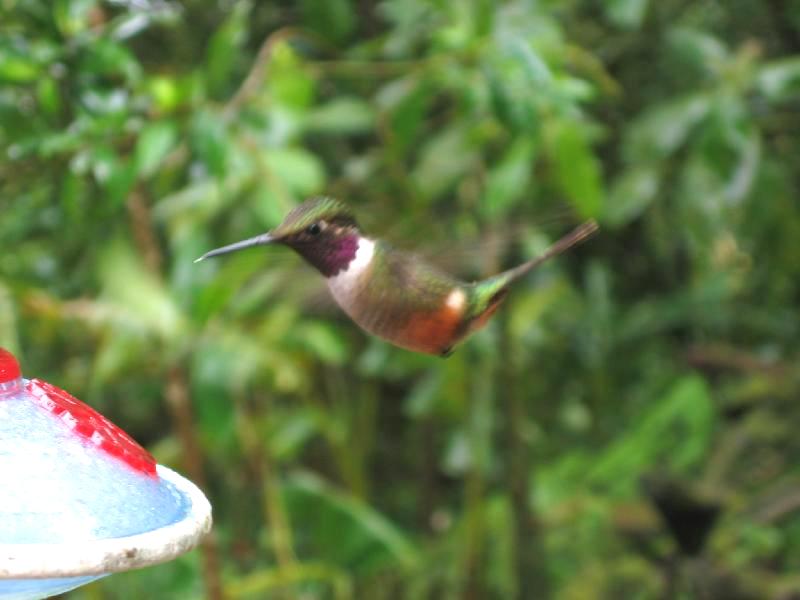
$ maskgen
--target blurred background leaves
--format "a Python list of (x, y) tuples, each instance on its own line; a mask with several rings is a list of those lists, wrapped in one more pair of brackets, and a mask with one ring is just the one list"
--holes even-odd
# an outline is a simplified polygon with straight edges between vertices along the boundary
[[(103, 410), (158, 456), (199, 482), (215, 505), (215, 534), (200, 551), (167, 565), (112, 577), (69, 595), (75, 598), (256, 598), (791, 598), (800, 594), (800, 490), (797, 389), (800, 217), (796, 198), (800, 168), (800, 6), (795, 0), (546, 2), (461, 0), (445, 3), (423, 0), (288, 2), (127, 0), (0, 0), (0, 343), (18, 353), (27, 372), (59, 384)], [(210, 248), (265, 231), (302, 199), (324, 192), (352, 203), (369, 231), (426, 253), (467, 278), (490, 274), (536, 253), (582, 218), (598, 218), (603, 232), (589, 243), (543, 267), (515, 290), (494, 322), (446, 361), (407, 353), (369, 338), (323, 301), (314, 274), (286, 252), (248, 252), (196, 265), (191, 260)]]

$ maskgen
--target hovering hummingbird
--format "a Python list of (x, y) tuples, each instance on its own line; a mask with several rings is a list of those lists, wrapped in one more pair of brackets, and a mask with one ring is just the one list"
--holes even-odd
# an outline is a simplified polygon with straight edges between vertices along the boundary
[(587, 221), (559, 240), (541, 255), (514, 268), (483, 280), (471, 283), (461, 281), (425, 262), (417, 256), (394, 248), (384, 241), (370, 238), (362, 233), (352, 212), (343, 202), (327, 197), (311, 198), (293, 209), (279, 226), (269, 232), (207, 252), (196, 261), (259, 245), (282, 244), (293, 249), (322, 274), (335, 301), (355, 323), (368, 332), (409, 350), (443, 356), (449, 355), (456, 344), (470, 334), (484, 326), (505, 298), (512, 284), (545, 261), (587, 238), (599, 228), (594, 221)]

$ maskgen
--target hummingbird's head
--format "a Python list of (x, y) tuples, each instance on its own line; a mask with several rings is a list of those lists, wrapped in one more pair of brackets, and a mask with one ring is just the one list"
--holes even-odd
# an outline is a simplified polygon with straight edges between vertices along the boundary
[(327, 197), (315, 197), (304, 202), (293, 209), (277, 227), (270, 232), (210, 251), (202, 256), (197, 261), (253, 246), (279, 243), (291, 247), (322, 273), (326, 277), (330, 277), (348, 268), (351, 261), (355, 258), (361, 236), (355, 217), (347, 205), (337, 200)]

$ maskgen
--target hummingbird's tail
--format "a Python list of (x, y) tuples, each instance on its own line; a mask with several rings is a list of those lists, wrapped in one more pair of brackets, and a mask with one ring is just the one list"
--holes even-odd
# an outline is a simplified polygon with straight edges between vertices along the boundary
[(495, 311), (508, 293), (511, 284), (547, 260), (561, 253), (586, 239), (598, 230), (598, 225), (593, 219), (584, 223), (557, 241), (542, 254), (516, 267), (478, 282), (472, 285), (472, 309), (469, 316), (470, 330), (473, 331), (483, 326)]
[(571, 232), (558, 240), (542, 254), (524, 263), (501, 274), (509, 282), (513, 281), (525, 275), (549, 259), (565, 251), (575, 245), (585, 240), (597, 231), (599, 227), (595, 220), (589, 220), (579, 226)]

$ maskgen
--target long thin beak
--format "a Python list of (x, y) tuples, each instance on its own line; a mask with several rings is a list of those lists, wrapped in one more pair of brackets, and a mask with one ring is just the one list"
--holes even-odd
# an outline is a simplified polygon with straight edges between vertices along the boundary
[(267, 233), (261, 235), (250, 238), (228, 245), (210, 251), (193, 261), (196, 263), (208, 258), (240, 250), (254, 246), (271, 244), (278, 239)]

